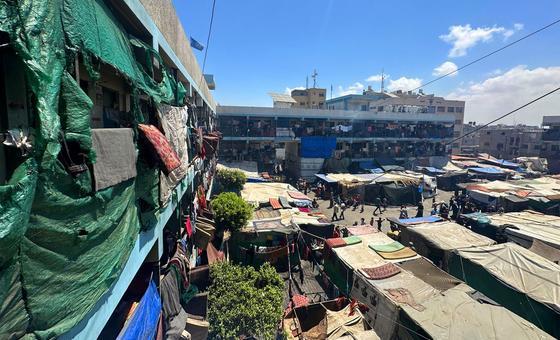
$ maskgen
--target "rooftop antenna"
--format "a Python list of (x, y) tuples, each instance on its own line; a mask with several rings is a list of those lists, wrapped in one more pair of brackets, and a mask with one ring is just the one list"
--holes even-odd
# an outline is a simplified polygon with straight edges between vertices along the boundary
[(315, 68), (314, 71), (312, 75), (313, 81), (313, 88), (316, 88), (316, 79), (318, 74)]
[(308, 76), (306, 76), (306, 89), (308, 89)]
[(333, 86), (331, 83), (330, 90), (330, 99), (334, 98), (333, 97)]
[(384, 82), (385, 78), (384, 73), (384, 69), (382, 69), (381, 80), (381, 93), (384, 93)]

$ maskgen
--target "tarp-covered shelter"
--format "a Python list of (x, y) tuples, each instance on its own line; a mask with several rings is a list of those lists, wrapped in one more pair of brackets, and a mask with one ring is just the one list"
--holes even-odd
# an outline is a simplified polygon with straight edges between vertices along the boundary
[(283, 197), (291, 204), (296, 205), (300, 203), (304, 205), (309, 205), (311, 201), (309, 198), (301, 199), (294, 198), (289, 193), (299, 193), (297, 189), (290, 184), (271, 182), (269, 183), (246, 183), (241, 193), (241, 197), (246, 201), (255, 205), (264, 205), (269, 204), (270, 198), (276, 198)]
[(482, 235), (476, 233), (454, 222), (448, 221), (417, 224), (409, 224), (402, 228), (399, 237), (402, 244), (413, 247), (419, 254), (428, 258), (441, 268), (447, 271), (449, 259), (453, 250), (479, 246), (483, 246), (492, 245), (496, 243), (495, 241)]
[(560, 338), (560, 266), (518, 245), (511, 243), (456, 250), (450, 260), (449, 268), (451, 274), (463, 280), (473, 287), (493, 300), (541, 328), (556, 338)]
[(538, 240), (556, 249), (560, 249), (560, 217), (527, 210), (528, 211), (504, 213), (502, 214), (495, 213), (491, 214), (477, 213), (463, 215), (467, 220), (472, 229), (477, 232), (483, 234), (500, 242), (510, 241), (521, 245), (526, 248), (530, 248), (534, 240)]

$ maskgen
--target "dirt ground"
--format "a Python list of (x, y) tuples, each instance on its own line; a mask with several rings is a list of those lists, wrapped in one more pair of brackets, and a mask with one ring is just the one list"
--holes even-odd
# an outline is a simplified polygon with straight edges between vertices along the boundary
[[(341, 220), (334, 221), (335, 225), (344, 226), (350, 226), (357, 222), (360, 224), (361, 217), (365, 219), (365, 223), (368, 224), (373, 216), (376, 221), (380, 217), (385, 220), (382, 223), (382, 231), (386, 232), (390, 230), (389, 224), (386, 220), (387, 217), (394, 217), (398, 218), (400, 210), (400, 206), (389, 206), (386, 211), (376, 216), (373, 215), (373, 211), (376, 207), (372, 205), (364, 205), (364, 213), (360, 213), (360, 206), (355, 210), (352, 208), (346, 209), (344, 214), (345, 218)], [(333, 209), (329, 208), (329, 200), (318, 199), (319, 206), (319, 210), (330, 219), (333, 213)], [(453, 192), (438, 190), (436, 197), (436, 202), (443, 201), (448, 202), (452, 196)], [(432, 198), (424, 199), (424, 216), (429, 216), (432, 206)], [(414, 206), (407, 206), (408, 213), (409, 217), (415, 217), (417, 208)], [(312, 198), (314, 197), (314, 193), (312, 191), (308, 196)], [(374, 227), (377, 227), (377, 222), (374, 222)]]

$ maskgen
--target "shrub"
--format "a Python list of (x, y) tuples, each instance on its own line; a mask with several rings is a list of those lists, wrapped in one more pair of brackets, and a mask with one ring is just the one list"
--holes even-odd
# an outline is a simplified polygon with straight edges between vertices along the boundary
[(243, 189), (243, 187), (247, 180), (246, 176), (243, 172), (239, 170), (229, 169), (219, 169), (217, 172), (217, 177), (218, 181), (221, 185), (224, 191), (228, 191), (239, 192)]
[(210, 331), (209, 338), (228, 339), (238, 338), (242, 335), (260, 337), (267, 339), (274, 339), (278, 325), (283, 313), (282, 303), (283, 305), (284, 283), (273, 267), (267, 262), (257, 270), (249, 266), (240, 266), (227, 263), (217, 263), (211, 267), (210, 276), (212, 283), (209, 289), (209, 312), (208, 317), (210, 325)]
[(214, 213), (214, 217), (217, 229), (220, 230), (225, 230), (238, 231), (247, 224), (247, 222), (252, 216), (253, 207), (236, 194), (232, 192), (220, 193), (216, 198), (214, 198), (211, 202), (212, 209)]

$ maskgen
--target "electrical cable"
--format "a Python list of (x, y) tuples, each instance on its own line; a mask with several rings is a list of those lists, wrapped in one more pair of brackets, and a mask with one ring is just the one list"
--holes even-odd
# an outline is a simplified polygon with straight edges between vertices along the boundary
[(204, 75), (205, 66), (210, 42), (210, 41), (212, 29), (214, 17), (215, 8), (216, 0), (213, 0), (211, 14), (207, 39), (206, 43), (206, 47), (203, 60), (203, 64), (201, 74), (201, 82)]
[(423, 88), (433, 83), (451, 75), (489, 57), (526, 39), (557, 24), (560, 23), (560, 19), (553, 22), (534, 31), (512, 42), (474, 60), (454, 70), (440, 76), (409, 91), (415, 91), (419, 89)]

